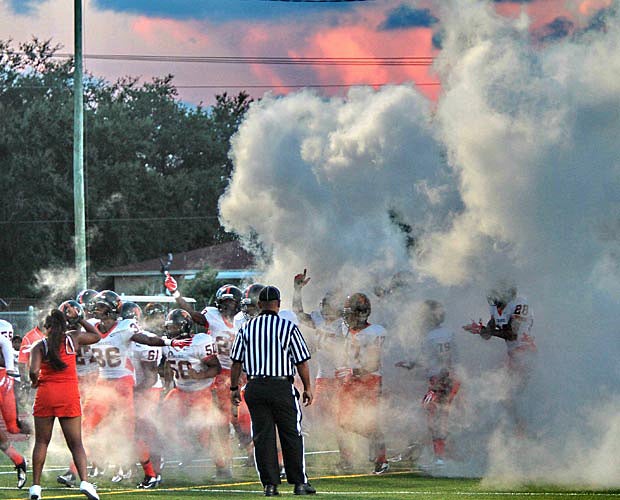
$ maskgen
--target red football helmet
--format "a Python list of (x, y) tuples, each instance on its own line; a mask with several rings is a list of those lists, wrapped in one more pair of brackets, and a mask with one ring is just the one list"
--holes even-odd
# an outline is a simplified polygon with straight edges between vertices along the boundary
[(78, 301), (72, 300), (67, 300), (60, 304), (58, 308), (64, 315), (67, 322), (70, 326), (76, 326), (79, 322), (79, 320), (84, 318), (84, 311), (82, 305)]
[(260, 283), (256, 283), (246, 287), (243, 292), (243, 296), (241, 300), (241, 310), (244, 314), (245, 318), (249, 320), (250, 319), (258, 314), (258, 297), (261, 290), (266, 286)]
[(238, 311), (239, 313), (243, 293), (239, 288), (231, 284), (227, 284), (218, 289), (215, 295), (215, 303), (217, 308), (226, 316), (233, 317)]
[(371, 312), (371, 306), (369, 298), (364, 293), (354, 293), (346, 298), (343, 311), (343, 319), (348, 327), (355, 330), (363, 328), (368, 325), (367, 320)]
[(328, 291), (321, 300), (319, 305), (319, 309), (323, 318), (328, 321), (332, 321), (338, 318), (342, 315), (342, 308), (341, 310), (342, 299), (333, 291)]
[(121, 309), (120, 316), (124, 319), (134, 319), (139, 322), (142, 317), (142, 310), (138, 304), (129, 301), (122, 304)]
[(421, 307), (420, 316), (423, 328), (428, 330), (437, 328), (444, 322), (445, 316), (445, 310), (442, 304), (438, 301), (429, 299), (424, 301)]
[(168, 338), (186, 338), (191, 337), (193, 330), (193, 322), (190, 314), (186, 311), (182, 309), (172, 309), (166, 317), (165, 326)]
[(116, 293), (110, 290), (105, 290), (98, 293), (91, 301), (94, 314), (97, 319), (102, 320), (110, 317), (115, 319), (121, 314), (122, 302), (120, 296)]
[(92, 302), (94, 298), (98, 293), (96, 290), (90, 289), (85, 289), (78, 293), (75, 300), (80, 304), (86, 313), (92, 313)]

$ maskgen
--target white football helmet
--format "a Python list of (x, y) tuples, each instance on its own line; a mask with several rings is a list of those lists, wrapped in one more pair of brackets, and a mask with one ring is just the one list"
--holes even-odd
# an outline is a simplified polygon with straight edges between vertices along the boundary
[(511, 301), (516, 298), (517, 292), (517, 286), (512, 280), (506, 279), (498, 281), (488, 293), (487, 298), (488, 304), (492, 306), (494, 305), (499, 308), (503, 308)]

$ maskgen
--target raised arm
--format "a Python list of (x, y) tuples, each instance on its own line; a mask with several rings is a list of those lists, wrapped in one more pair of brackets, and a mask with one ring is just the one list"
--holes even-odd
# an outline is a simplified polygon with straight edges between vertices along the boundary
[(93, 344), (101, 340), (101, 336), (99, 332), (94, 325), (90, 323), (85, 319), (81, 318), (78, 323), (82, 328), (73, 332), (67, 332), (72, 334), (73, 339), (80, 345), (88, 345)]
[(176, 281), (169, 272), (165, 272), (166, 277), (164, 283), (165, 288), (171, 293), (179, 307), (180, 308), (188, 312), (191, 316), (194, 323), (198, 324), (205, 327), (208, 327), (208, 322), (202, 313), (195, 311), (191, 306), (181, 295), (178, 289), (178, 285)]
[(302, 288), (310, 281), (311, 277), (306, 277), (307, 271), (305, 268), (303, 272), (294, 276), (294, 289), (292, 301), (292, 309), (297, 315), (300, 321), (305, 324), (313, 327), (315, 326), (310, 314), (304, 312), (302, 300)]

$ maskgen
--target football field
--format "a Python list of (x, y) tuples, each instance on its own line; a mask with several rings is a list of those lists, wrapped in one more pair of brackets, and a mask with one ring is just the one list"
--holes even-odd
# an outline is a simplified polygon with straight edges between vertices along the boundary
[[(396, 470), (380, 476), (368, 474), (332, 475), (311, 475), (310, 481), (317, 490), (316, 497), (343, 500), (363, 499), (428, 500), (486, 499), (493, 500), (513, 500), (519, 498), (548, 500), (609, 499), (620, 499), (620, 490), (591, 490), (575, 488), (564, 488), (551, 485), (532, 485), (515, 488), (484, 487), (480, 479), (464, 478), (439, 478), (405, 470)], [(135, 478), (119, 484), (113, 484), (108, 479), (97, 482), (101, 499), (127, 500), (150, 499), (230, 498), (238, 500), (263, 498), (262, 489), (253, 470), (235, 467), (235, 476), (240, 476), (234, 481), (196, 480), (188, 477), (187, 472), (171, 467), (164, 470), (165, 481), (159, 488), (152, 490), (140, 490), (133, 488), (137, 482)], [(85, 498), (77, 489), (59, 488), (54, 478), (60, 471), (48, 470), (43, 479), (43, 499), (62, 499)], [(0, 499), (27, 499), (28, 489), (19, 490), (14, 487), (15, 476), (9, 465), (3, 465), (0, 470)], [(282, 484), (280, 488), (280, 497), (293, 497), (292, 485)], [(203, 473), (208, 469), (203, 467)]]

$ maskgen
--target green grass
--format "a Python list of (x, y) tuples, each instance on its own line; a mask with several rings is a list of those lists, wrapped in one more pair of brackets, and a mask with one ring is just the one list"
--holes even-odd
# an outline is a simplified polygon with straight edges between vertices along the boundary
[[(312, 483), (318, 491), (316, 498), (331, 498), (341, 500), (371, 500), (375, 499), (412, 500), (463, 500), (472, 499), (513, 500), (519, 498), (549, 500), (620, 499), (620, 490), (591, 491), (550, 486), (524, 486), (516, 489), (488, 488), (483, 487), (480, 479), (448, 478), (435, 478), (406, 470), (405, 465), (395, 464), (401, 468), (381, 476), (358, 474), (346, 476), (335, 476), (327, 472), (329, 459), (318, 459), (309, 465)], [(235, 466), (235, 481), (219, 482), (210, 479), (213, 469), (199, 464), (181, 471), (172, 467), (165, 469), (165, 483), (156, 490), (137, 490), (132, 487), (138, 481), (132, 478), (127, 484), (114, 484), (107, 480), (98, 482), (101, 499), (119, 500), (212, 498), (251, 499), (262, 498), (262, 490), (254, 470)], [(15, 478), (9, 465), (0, 466), (0, 499), (27, 499), (27, 486), (21, 491), (13, 487)], [(43, 477), (44, 499), (84, 498), (77, 490), (57, 487), (54, 477), (59, 471), (50, 471)], [(284, 484), (280, 486), (281, 497), (293, 497), (291, 485)]]

